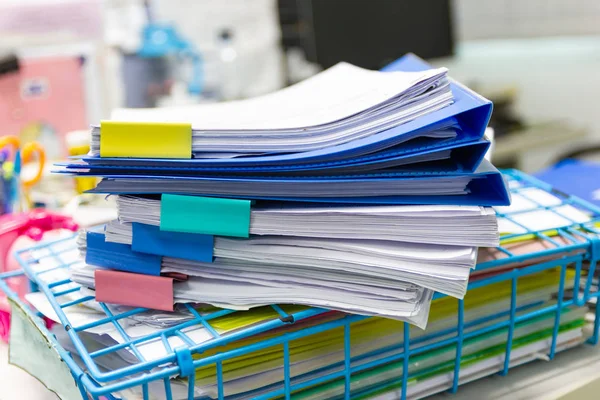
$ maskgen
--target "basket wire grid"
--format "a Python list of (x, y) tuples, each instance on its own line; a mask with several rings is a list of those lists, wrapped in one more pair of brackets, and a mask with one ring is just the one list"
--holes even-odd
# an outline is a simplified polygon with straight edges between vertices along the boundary
[[(527, 254), (516, 254), (504, 244), (497, 248), (502, 256), (497, 259), (478, 264), (476, 271), (500, 272), (469, 282), (469, 291), (501, 282), (510, 282), (510, 297), (507, 309), (469, 321), (465, 321), (465, 300), (457, 299), (456, 326), (412, 338), (409, 324), (404, 323), (398, 333), (398, 344), (357, 356), (351, 356), (352, 324), (371, 317), (355, 315), (340, 316), (293, 330), (295, 324), (330, 315), (331, 311), (320, 308), (305, 308), (286, 313), (284, 306), (270, 305), (269, 311), (275, 316), (248, 327), (223, 334), (214, 324), (221, 318), (234, 315), (237, 311), (220, 309), (209, 313), (200, 313), (190, 305), (184, 306), (191, 316), (189, 320), (141, 337), (128, 335), (124, 320), (147, 311), (141, 308), (118, 312), (99, 302), (106, 318), (79, 325), (71, 323), (65, 310), (94, 300), (93, 296), (80, 296), (74, 299), (68, 295), (78, 292), (80, 288), (68, 279), (48, 279), (80, 262), (74, 237), (41, 244), (16, 254), (34, 289), (44, 292), (83, 362), (83, 369), (44, 326), (38, 326), (68, 366), (84, 399), (119, 398), (116, 393), (128, 388), (141, 387), (141, 398), (150, 399), (150, 382), (162, 382), (165, 398), (172, 400), (171, 378), (178, 376), (188, 380), (188, 399), (198, 398), (194, 391), (195, 369), (210, 366), (216, 369), (217, 399), (225, 398), (223, 364), (229, 360), (274, 347), (282, 348), (282, 382), (245, 394), (257, 399), (278, 398), (289, 399), (295, 392), (336, 380), (343, 381), (344, 393), (340, 398), (363, 397), (380, 392), (383, 386), (390, 387), (389, 381), (369, 387), (351, 390), (351, 377), (380, 366), (396, 363), (401, 366), (401, 372), (396, 379), (399, 399), (407, 398), (411, 380), (429, 371), (420, 371), (414, 375), (409, 374), (410, 358), (450, 346), (456, 349), (449, 392), (455, 393), (459, 388), (463, 344), (467, 340), (502, 329), (506, 330), (506, 342), (503, 360), (498, 372), (505, 376), (513, 365), (511, 355), (516, 325), (543, 316), (553, 315), (554, 321), (547, 357), (552, 359), (560, 347), (557, 342), (563, 311), (570, 307), (584, 307), (589, 300), (600, 296), (595, 279), (596, 266), (600, 253), (600, 231), (595, 227), (600, 219), (593, 217), (589, 222), (579, 223), (562, 214), (558, 215), (571, 221), (570, 225), (542, 232), (532, 231), (517, 221), (514, 216), (526, 211), (497, 214), (523, 228), (523, 232), (502, 236), (502, 244), (527, 235), (547, 243), (547, 249)], [(304, 374), (292, 376), (290, 342), (336, 329), (343, 330), (342, 348), (344, 356), (341, 362)], [(600, 209), (584, 201), (555, 190), (546, 184), (518, 171), (510, 170), (504, 172), (513, 194), (525, 193), (530, 188), (541, 189), (561, 200), (550, 206), (536, 203), (537, 209), (556, 213), (560, 206), (571, 205), (594, 216), (600, 216)], [(560, 278), (554, 303), (550, 305), (537, 303), (519, 305), (517, 291), (520, 278), (554, 268), (560, 268)], [(93, 351), (87, 349), (81, 336), (83, 331), (104, 326), (112, 326), (122, 337), (120, 343)], [(125, 367), (109, 371), (103, 369), (96, 360), (124, 349), (129, 350), (138, 361)], [(37, 314), (20, 301), (5, 281), (23, 272), (12, 272), (0, 275), (0, 287), (12, 300), (20, 303), (29, 315)], [(142, 355), (139, 347), (157, 340), (164, 346), (164, 356), (149, 360)], [(222, 346), (279, 329), (280, 334), (264, 338), (245, 346), (218, 351)], [(189, 329), (204, 328), (212, 337), (198, 344), (188, 336)], [(600, 326), (599, 308), (596, 308), (594, 325), (588, 343), (598, 344)], [(567, 269), (574, 272), (572, 296), (568, 290)], [(172, 338), (176, 338), (180, 345), (172, 346)], [(446, 297), (436, 292), (434, 299)], [(515, 263), (524, 267), (511, 268)]]

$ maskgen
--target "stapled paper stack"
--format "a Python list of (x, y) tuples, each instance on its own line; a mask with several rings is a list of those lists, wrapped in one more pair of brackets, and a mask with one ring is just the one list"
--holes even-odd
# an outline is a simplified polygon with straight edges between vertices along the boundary
[(497, 220), (490, 206), (509, 205), (510, 199), (501, 174), (482, 157), (490, 144), (483, 136), (491, 111), (491, 103), (448, 78), (446, 69), (431, 69), (415, 56), (405, 56), (382, 72), (366, 71), (343, 63), (293, 87), (256, 99), (228, 104), (156, 110), (120, 110), (113, 120), (92, 128), (92, 152), (81, 160), (64, 165), (61, 172), (104, 177), (94, 192), (117, 195), (119, 219), (107, 225), (104, 232), (87, 232), (80, 236), (79, 245), (88, 265), (72, 268), (72, 280), (94, 290), (98, 301), (172, 311), (174, 303), (205, 303), (229, 309), (245, 309), (268, 304), (301, 304), (367, 315), (376, 315), (404, 320), (424, 328), (434, 290), (462, 299), (466, 291), (470, 271), (475, 265), (478, 246), (498, 246)]

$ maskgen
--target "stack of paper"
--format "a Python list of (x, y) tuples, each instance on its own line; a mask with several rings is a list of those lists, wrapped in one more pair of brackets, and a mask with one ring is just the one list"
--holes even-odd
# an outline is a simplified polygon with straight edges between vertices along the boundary
[[(260, 279), (267, 281), (291, 281), (299, 278), (307, 286), (319, 277), (332, 282), (340, 281), (346, 274), (351, 281), (367, 283), (373, 279), (373, 285), (377, 282), (384, 288), (390, 285), (392, 281), (409, 282), (456, 297), (462, 298), (466, 290), (470, 270), (475, 264), (477, 248), (472, 246), (449, 246), (373, 240), (321, 239), (273, 236), (257, 236), (246, 239), (230, 239), (216, 236), (214, 243), (214, 260), (209, 263), (165, 257), (162, 262), (162, 272), (179, 272), (194, 276), (200, 276), (204, 274), (233, 275), (232, 279), (242, 277)], [(130, 225), (114, 221), (106, 225), (106, 241), (132, 245), (132, 230)]]
[[(192, 152), (196, 155), (218, 153), (220, 158), (251, 153), (280, 153), (303, 152), (331, 147), (369, 136), (427, 114), (451, 104), (452, 96), (445, 68), (431, 69), (420, 72), (384, 74), (367, 70), (345, 63), (341, 63), (300, 83), (274, 93), (252, 99), (197, 107), (193, 106), (170, 109), (166, 118), (162, 112), (157, 113), (153, 110), (119, 110), (113, 114), (113, 120), (153, 122), (192, 122)], [(92, 154), (101, 155), (102, 131), (98, 126), (92, 129)], [(441, 129), (423, 135), (427, 137), (454, 137), (454, 132)]]
[[(496, 214), (492, 208), (475, 206), (437, 205), (401, 206), (402, 205), (376, 206), (314, 205), (277, 203), (271, 205), (251, 208), (250, 234), (260, 236), (266, 235), (342, 239), (362, 239), (470, 246), (494, 246), (498, 241)], [(118, 219), (127, 231), (121, 233), (128, 236), (122, 240), (111, 236), (118, 234), (119, 224), (111, 224), (107, 232), (107, 240), (122, 243), (131, 244), (131, 235), (126, 225), (137, 223), (160, 226), (161, 200), (157, 199), (129, 196), (117, 196)]]
[(119, 219), (107, 224), (104, 232), (83, 233), (78, 243), (88, 265), (72, 267), (72, 280), (94, 290), (98, 301), (172, 311), (174, 303), (199, 303), (240, 310), (271, 304), (300, 304), (365, 315), (383, 316), (425, 326), (434, 290), (461, 299), (466, 292), (470, 271), (475, 266), (478, 246), (497, 246), (498, 230), (495, 212), (488, 206), (509, 204), (509, 196), (501, 174), (482, 157), (490, 144), (483, 136), (491, 109), (491, 103), (448, 78), (446, 69), (430, 69), (421, 61), (409, 55), (387, 72), (368, 71), (342, 63), (300, 84), (260, 98), (224, 104), (155, 110), (118, 110), (112, 120), (92, 128), (92, 153), (80, 161), (66, 164), (61, 172), (104, 177), (94, 191), (117, 195)]
[(92, 129), (93, 142), (91, 155), (79, 161), (65, 164), (60, 172), (105, 177), (94, 191), (100, 193), (141, 194), (169, 193), (293, 201), (312, 201), (333, 203), (506, 205), (509, 201), (501, 175), (483, 157), (490, 144), (483, 136), (491, 111), (491, 102), (447, 78), (445, 69), (430, 70), (427, 64), (413, 56), (407, 56), (385, 68), (386, 72), (366, 71), (343, 63), (305, 82), (262, 98), (225, 104), (146, 110), (119, 110), (114, 115), (114, 119)]

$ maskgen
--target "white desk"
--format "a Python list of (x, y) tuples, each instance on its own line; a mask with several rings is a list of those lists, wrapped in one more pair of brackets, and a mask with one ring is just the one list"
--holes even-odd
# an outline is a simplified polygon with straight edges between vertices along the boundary
[(8, 346), (5, 342), (0, 342), (0, 400), (26, 399), (29, 400), (59, 400), (58, 396), (48, 390), (36, 379), (21, 369), (12, 365), (8, 364)]
[(536, 361), (511, 369), (506, 377), (495, 375), (461, 386), (455, 395), (445, 393), (430, 397), (431, 400), (471, 400), (475, 399), (498, 400), (548, 400), (552, 399), (579, 400), (598, 399), (598, 394), (590, 397), (579, 392), (575, 395), (574, 391), (595, 381), (600, 381), (600, 346), (583, 345), (558, 354), (553, 361)]

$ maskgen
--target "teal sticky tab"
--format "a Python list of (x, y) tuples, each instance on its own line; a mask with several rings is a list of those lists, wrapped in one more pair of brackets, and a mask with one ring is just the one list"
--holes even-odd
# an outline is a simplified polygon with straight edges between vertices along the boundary
[(247, 200), (175, 195), (163, 194), (161, 202), (161, 218), (160, 227), (161, 231), (184, 232), (222, 236), (249, 237), (251, 201)]

